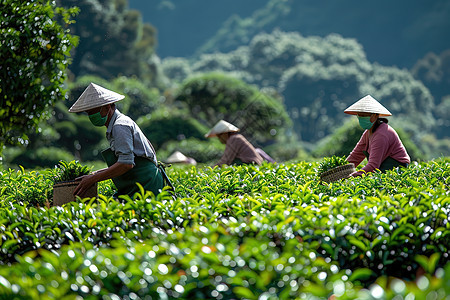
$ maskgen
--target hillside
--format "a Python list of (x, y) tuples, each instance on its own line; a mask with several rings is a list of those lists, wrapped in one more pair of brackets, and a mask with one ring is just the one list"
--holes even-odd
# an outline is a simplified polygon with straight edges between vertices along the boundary
[(436, 121), (433, 115), (435, 106), (433, 99), (426, 87), (406, 70), (393, 67), (388, 67), (369, 62), (362, 47), (357, 41), (334, 34), (324, 37), (305, 37), (293, 32), (275, 31), (269, 34), (263, 33), (257, 35), (246, 45), (226, 53), (203, 54), (199, 58), (190, 60), (175, 58), (165, 58), (162, 63), (164, 73), (173, 80), (181, 81), (196, 73), (217, 72), (225, 72), (257, 86), (265, 88), (274, 88), (282, 97), (287, 110), (294, 123), (293, 130), (300, 140), (312, 143), (328, 135), (344, 123), (346, 117), (343, 110), (363, 95), (370, 94), (386, 105), (395, 116), (393, 126), (403, 128), (414, 135), (415, 142), (419, 145), (424, 134), (433, 132), (437, 133), (443, 128), (436, 128)]
[(438, 53), (450, 47), (450, 41), (446, 38), (450, 24), (449, 14), (450, 10), (450, 2), (443, 0), (429, 1), (412, 1), (401, 0), (393, 2), (388, 0), (366, 2), (354, 0), (344, 0), (337, 2), (330, 2), (325, 0), (311, 1), (276, 0), (266, 1), (249, 0), (245, 1), (210, 2), (205, 0), (187, 0), (180, 3), (173, 1), (155, 1), (149, 2), (129, 0), (130, 7), (140, 10), (145, 21), (153, 24), (158, 30), (158, 53), (161, 57), (174, 56), (187, 57), (195, 53), (219, 51), (227, 52), (247, 43), (254, 36), (262, 31), (269, 32), (276, 28), (285, 31), (297, 31), (304, 36), (317, 35), (323, 37), (330, 33), (337, 33), (345, 37), (357, 39), (364, 47), (369, 61), (383, 64), (411, 68), (415, 62), (430, 52)]

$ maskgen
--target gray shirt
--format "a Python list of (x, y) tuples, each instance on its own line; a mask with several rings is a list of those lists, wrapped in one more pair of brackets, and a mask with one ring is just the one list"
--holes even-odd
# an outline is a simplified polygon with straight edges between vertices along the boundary
[(111, 149), (118, 158), (118, 162), (128, 164), (134, 164), (134, 157), (137, 156), (147, 158), (157, 164), (156, 156), (150, 145), (148, 140), (135, 122), (129, 117), (121, 113), (116, 109), (107, 128), (106, 137), (110, 144)]

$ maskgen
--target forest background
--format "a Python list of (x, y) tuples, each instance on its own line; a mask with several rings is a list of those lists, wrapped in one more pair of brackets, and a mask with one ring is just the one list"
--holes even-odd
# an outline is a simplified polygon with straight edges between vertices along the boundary
[[(16, 118), (39, 119), (33, 124), (14, 122), (8, 128), (4, 112), (21, 101), (28, 91), (22, 87), (7, 94), (11, 71), (5, 72), (9, 56), (29, 58), (31, 45), (24, 43), (24, 51), (6, 52), (2, 42), (4, 67), (0, 69), (1, 76), (2, 122), (1, 152), (3, 167), (52, 167), (60, 160), (78, 160), (92, 163), (100, 160), (99, 151), (108, 147), (103, 128), (95, 128), (83, 114), (68, 114), (68, 109), (91, 81), (127, 96), (118, 103), (120, 110), (133, 118), (156, 147), (159, 159), (163, 160), (177, 149), (201, 163), (211, 163), (220, 157), (224, 147), (216, 140), (206, 140), (203, 135), (219, 120), (224, 119), (238, 126), (247, 138), (279, 161), (349, 154), (362, 132), (353, 118), (342, 113), (345, 108), (366, 94), (371, 94), (393, 113), (390, 123), (399, 133), (413, 159), (426, 160), (450, 155), (450, 43), (448, 31), (450, 27), (450, 3), (444, 0), (428, 1), (388, 1), (364, 2), (353, 0), (336, 1), (248, 0), (209, 1), (205, 0), (162, 1), (124, 0), (58, 0), (57, 7), (79, 7), (65, 27), (75, 37), (63, 83), (68, 92), (49, 102), (45, 94), (35, 93), (33, 101), (45, 103), (41, 114), (25, 111)], [(27, 81), (20, 70), (14, 79)], [(6, 9), (5, 1), (21, 5), (20, 1), (4, 0), (2, 10)], [(30, 33), (23, 29), (22, 36)]]

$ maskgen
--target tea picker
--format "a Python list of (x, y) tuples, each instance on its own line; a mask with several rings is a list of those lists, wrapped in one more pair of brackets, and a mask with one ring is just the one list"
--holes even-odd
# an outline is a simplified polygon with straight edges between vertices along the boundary
[(243, 135), (238, 133), (240, 129), (228, 122), (221, 119), (209, 132), (204, 135), (208, 138), (217, 137), (221, 143), (226, 145), (224, 153), (220, 159), (215, 165), (216, 166), (236, 164), (250, 164), (252, 163), (261, 165), (264, 160), (268, 160), (270, 162), (275, 162), (261, 149), (256, 149)]
[(354, 172), (350, 175), (354, 177), (359, 176), (366, 172), (372, 172), (378, 169), (383, 172), (400, 166), (407, 167), (410, 163), (410, 157), (396, 132), (392, 127), (388, 125), (388, 120), (380, 117), (393, 115), (387, 109), (371, 96), (367, 95), (356, 102), (345, 110), (344, 113), (357, 116), (360, 126), (365, 130), (361, 138), (346, 160), (350, 163), (353, 163), (356, 168), (366, 157), (369, 163), (359, 171)]
[(74, 191), (74, 195), (81, 195), (94, 184), (111, 178), (117, 189), (116, 197), (120, 195), (127, 195), (132, 198), (135, 193), (139, 192), (138, 183), (147, 191), (152, 191), (155, 196), (160, 193), (165, 184), (171, 185), (163, 167), (156, 158), (156, 153), (150, 142), (135, 122), (129, 117), (121, 113), (115, 106), (115, 102), (122, 100), (126, 97), (114, 92), (93, 83), (90, 83), (68, 112), (86, 112), (93, 126), (106, 127), (106, 137), (111, 147), (101, 152), (108, 167), (80, 177), (81, 181)]

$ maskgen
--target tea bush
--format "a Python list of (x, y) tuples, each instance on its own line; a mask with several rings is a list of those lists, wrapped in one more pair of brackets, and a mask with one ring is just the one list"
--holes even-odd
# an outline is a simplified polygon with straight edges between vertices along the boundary
[(52, 195), (52, 190), (53, 180), (50, 171), (46, 170), (42, 171), (34, 171), (26, 172), (22, 167), (18, 170), (9, 169), (0, 172), (0, 208), (4, 209), (13, 205), (16, 204), (28, 203), (35, 206), (45, 206), (49, 198), (51, 199)]
[(0, 213), (0, 294), (28, 298), (59, 298), (80, 296), (84, 298), (190, 298), (245, 299), (294, 298), (325, 299), (333, 295), (341, 299), (403, 298), (408, 297), (444, 299), (450, 292), (450, 265), (448, 261), (450, 250), (450, 160), (443, 159), (429, 162), (415, 163), (409, 167), (326, 184), (318, 180), (318, 163), (264, 164), (260, 166), (247, 165), (218, 168), (181, 166), (169, 168), (169, 175), (176, 188), (176, 198), (166, 191), (155, 198), (143, 190), (132, 198), (125, 197), (119, 201), (110, 198), (114, 191), (110, 181), (99, 186), (100, 199), (85, 199), (58, 207), (45, 207), (32, 200), (33, 193), (25, 200), (12, 191), (16, 187), (25, 190), (32, 188), (29, 178), (44, 190), (51, 190), (51, 181), (44, 175), (45, 171), (3, 171), (1, 179)]
[[(376, 283), (366, 289), (354, 283), (366, 275), (366, 269), (360, 269), (353, 272), (349, 270), (341, 270), (331, 261), (319, 257), (305, 245), (294, 239), (290, 240), (282, 245), (278, 245), (266, 236), (237, 238), (237, 234), (229, 233), (223, 226), (210, 225), (206, 226), (195, 226), (188, 230), (175, 231), (164, 234), (158, 230), (148, 231), (148, 239), (139, 243), (117, 240), (108, 248), (103, 247), (96, 250), (89, 244), (73, 244), (62, 248), (60, 252), (39, 251), (20, 257), (16, 268), (0, 268), (0, 292), (4, 295), (29, 297), (35, 299), (41, 297), (56, 299), (74, 298), (79, 295), (85, 299), (148, 299), (152, 298), (217, 299), (241, 299), (272, 298), (291, 299), (296, 298), (325, 299), (329, 295), (333, 294), (341, 299), (364, 299), (391, 298), (395, 295), (422, 298), (430, 294), (435, 295), (437, 299), (443, 299), (449, 292), (450, 268), (439, 269), (434, 277), (427, 274), (420, 279), (420, 289), (412, 282), (396, 279), (379, 278)], [(24, 274), (32, 279), (21, 285)]]

